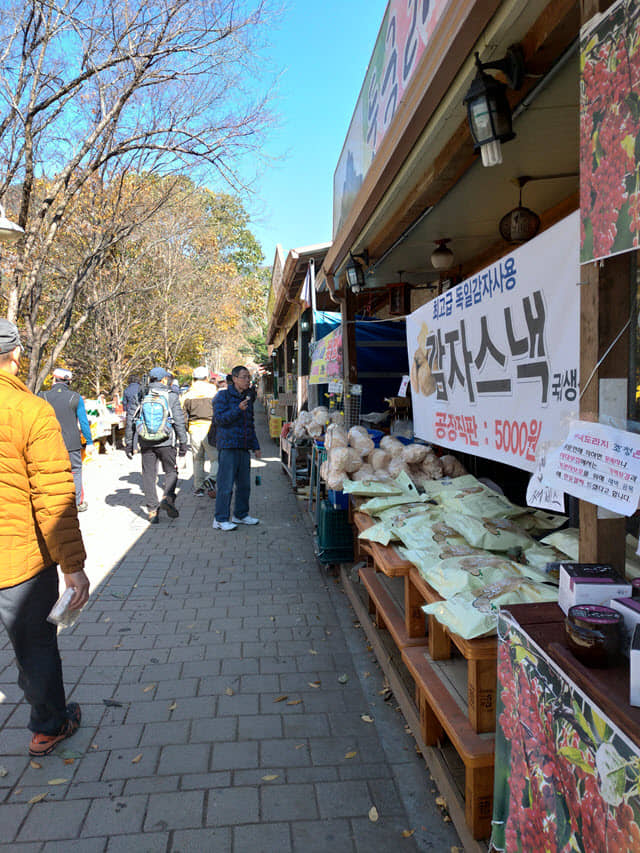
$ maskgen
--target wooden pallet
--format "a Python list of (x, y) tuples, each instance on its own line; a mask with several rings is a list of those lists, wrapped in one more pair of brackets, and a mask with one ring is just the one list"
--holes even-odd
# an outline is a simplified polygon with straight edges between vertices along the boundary
[(405, 647), (402, 651), (402, 659), (414, 679), (416, 691), (416, 701), (419, 711), (422, 738), (427, 746), (435, 746), (446, 734), (463, 762), (465, 769), (465, 818), (474, 838), (487, 838), (490, 834), (493, 809), (494, 759), (494, 738), (480, 736), (473, 728), (468, 718), (440, 679), (430, 662), (425, 647)]
[[(433, 661), (451, 658), (453, 642), (468, 663), (468, 705), (469, 719), (476, 732), (488, 732), (495, 730), (497, 672), (496, 667), (497, 641), (495, 637), (468, 640), (450, 632), (430, 614), (427, 619), (428, 626), (427, 639), (429, 653)], [(422, 609), (424, 604), (442, 601), (442, 597), (424, 580), (415, 566), (400, 555), (394, 546), (384, 546), (377, 543), (370, 543), (374, 570), (379, 571), (390, 577), (402, 576), (404, 580), (404, 614), (398, 614), (397, 609), (393, 604), (393, 619), (404, 618), (404, 636), (408, 639), (425, 639), (425, 615)], [(355, 512), (353, 520), (357, 524), (356, 517), (365, 515)]]
[(388, 629), (398, 649), (403, 649), (410, 646), (425, 646), (428, 640), (424, 634), (424, 620), (423, 624), (423, 635), (419, 637), (410, 637), (406, 631), (403, 616), (399, 609), (377, 576), (374, 568), (369, 566), (359, 569), (359, 576), (367, 592), (369, 599), (369, 612), (373, 617), (376, 627)]
[[(468, 714), (469, 720), (475, 732), (489, 732), (495, 730), (497, 675), (497, 637), (478, 638), (469, 640), (445, 629), (434, 617), (429, 616), (429, 654), (433, 660), (443, 660), (451, 657), (451, 643), (455, 645), (467, 662)], [(417, 568), (413, 567), (405, 582), (411, 586), (414, 605), (421, 609), (422, 604), (441, 601), (442, 597), (423, 579)]]

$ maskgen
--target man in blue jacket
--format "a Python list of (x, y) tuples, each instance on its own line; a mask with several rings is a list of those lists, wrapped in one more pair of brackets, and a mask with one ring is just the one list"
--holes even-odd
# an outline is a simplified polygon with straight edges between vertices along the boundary
[[(236, 529), (238, 524), (255, 525), (260, 521), (249, 514), (250, 480), (250, 451), (253, 450), (256, 458), (260, 458), (260, 449), (254, 426), (253, 403), (249, 394), (250, 374), (245, 366), (235, 366), (231, 372), (232, 381), (228, 388), (219, 390), (213, 401), (213, 410), (217, 428), (216, 441), (218, 452), (218, 466), (216, 507), (213, 528), (228, 531)], [(234, 514), (230, 519), (231, 498), (235, 484), (235, 499)]]

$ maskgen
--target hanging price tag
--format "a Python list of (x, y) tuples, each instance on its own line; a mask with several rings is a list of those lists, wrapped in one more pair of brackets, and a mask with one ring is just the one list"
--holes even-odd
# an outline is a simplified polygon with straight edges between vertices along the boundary
[(409, 375), (403, 375), (401, 383), (397, 396), (402, 397), (406, 397), (407, 393), (407, 390), (410, 379)]

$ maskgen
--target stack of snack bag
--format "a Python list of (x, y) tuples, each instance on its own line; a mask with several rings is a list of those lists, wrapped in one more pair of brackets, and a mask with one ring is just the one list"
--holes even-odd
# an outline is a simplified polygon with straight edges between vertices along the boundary
[(495, 633), (499, 605), (557, 600), (557, 577), (547, 572), (547, 564), (570, 559), (566, 552), (537, 538), (563, 525), (566, 519), (562, 516), (516, 506), (470, 474), (422, 483), (424, 493), (418, 497), (406, 491), (394, 496), (374, 498), (361, 506), (360, 510), (377, 518), (377, 523), (361, 533), (359, 537), (386, 544), (396, 541), (400, 554), (415, 565), (424, 579), (444, 600), (422, 608), (452, 631), (467, 639)]

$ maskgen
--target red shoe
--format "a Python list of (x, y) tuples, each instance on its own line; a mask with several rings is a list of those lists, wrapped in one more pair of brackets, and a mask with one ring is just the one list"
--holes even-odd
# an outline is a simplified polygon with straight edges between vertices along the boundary
[(62, 741), (75, 734), (80, 725), (81, 719), (81, 711), (78, 703), (70, 703), (67, 707), (67, 711), (68, 717), (57, 734), (53, 735), (39, 733), (35, 733), (31, 740), (29, 748), (29, 755), (37, 757), (48, 755), (55, 750), (56, 746)]

